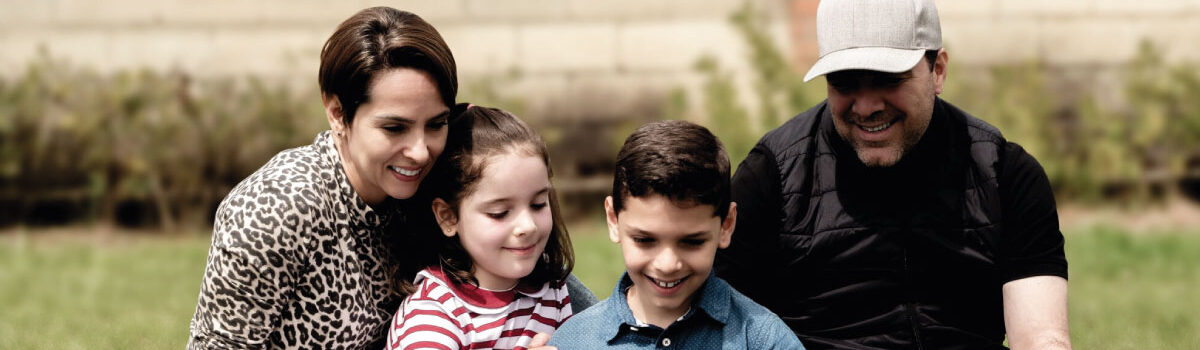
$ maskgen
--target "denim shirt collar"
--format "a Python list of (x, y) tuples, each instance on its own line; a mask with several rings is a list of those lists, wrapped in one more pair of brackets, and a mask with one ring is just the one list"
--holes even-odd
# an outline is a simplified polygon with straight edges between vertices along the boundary
[[(698, 292), (700, 296), (692, 301), (692, 310), (687, 313), (676, 323), (686, 321), (694, 317), (702, 317), (724, 325), (729, 317), (730, 307), (730, 286), (723, 281), (717, 280), (714, 273), (711, 271)], [(604, 315), (608, 315), (610, 325), (616, 325), (603, 331), (605, 338), (610, 342), (620, 336), (622, 331), (638, 324), (629, 306), (625, 291), (632, 286), (632, 281), (627, 271), (622, 276), (619, 282), (612, 292), (609, 302), (603, 303), (606, 308)]]

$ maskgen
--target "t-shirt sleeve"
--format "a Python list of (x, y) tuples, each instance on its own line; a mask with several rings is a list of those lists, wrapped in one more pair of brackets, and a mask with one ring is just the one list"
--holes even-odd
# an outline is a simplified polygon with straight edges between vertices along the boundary
[(1001, 279), (1005, 282), (1028, 277), (1045, 275), (1067, 277), (1067, 264), (1064, 252), (1064, 238), (1060, 230), (1055, 198), (1045, 171), (1036, 160), (1020, 146), (1010, 142), (1005, 147), (1000, 170), (999, 185), (1003, 199), (1004, 231), (1002, 273)]
[(464, 349), (468, 343), (463, 325), (456, 319), (454, 310), (448, 310), (448, 303), (440, 302), (437, 293), (429, 293), (426, 285), (421, 288), (404, 300), (400, 308), (394, 316), (388, 332), (386, 350), (404, 349)]
[(286, 194), (267, 187), (252, 194), (236, 192), (222, 204), (218, 211), (214, 225), (212, 242), (195, 314), (191, 323), (191, 336), (188, 349), (247, 349), (264, 347), (272, 331), (278, 327), (284, 298), (292, 292), (296, 267), (295, 245), (296, 227), (275, 221), (277, 213), (290, 210), (292, 205), (281, 199)]
[(780, 223), (783, 210), (778, 167), (772, 153), (759, 145), (753, 149), (739, 166), (733, 177), (731, 185), (732, 199), (737, 205), (737, 219), (734, 233), (729, 246), (718, 251), (714, 267), (717, 275), (743, 294), (762, 304), (769, 304), (769, 293), (779, 287), (771, 284), (778, 280), (777, 264), (765, 263), (778, 255)]
[(567, 281), (564, 281), (555, 288), (555, 300), (552, 301), (557, 305), (557, 316), (554, 324), (556, 328), (560, 326), (574, 314), (572, 303), (573, 296)]

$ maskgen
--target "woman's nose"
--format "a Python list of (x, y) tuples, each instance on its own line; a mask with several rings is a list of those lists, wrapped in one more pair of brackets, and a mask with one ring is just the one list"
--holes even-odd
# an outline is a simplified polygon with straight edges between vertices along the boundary
[(422, 133), (416, 133), (410, 144), (405, 147), (401, 154), (419, 164), (423, 164), (428, 161), (429, 153), (427, 144), (425, 137)]

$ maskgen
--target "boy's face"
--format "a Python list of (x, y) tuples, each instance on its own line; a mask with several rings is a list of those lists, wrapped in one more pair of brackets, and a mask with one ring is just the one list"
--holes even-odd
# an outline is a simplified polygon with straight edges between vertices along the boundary
[(717, 249), (728, 247), (736, 219), (736, 206), (733, 202), (724, 222), (715, 214), (714, 206), (673, 201), (656, 193), (645, 196), (625, 198), (624, 207), (619, 213), (614, 211), (612, 197), (607, 198), (605, 204), (610, 239), (621, 246), (627, 271), (634, 284), (628, 292), (628, 303), (633, 312), (640, 320), (665, 327), (688, 310), (695, 294), (709, 275)]

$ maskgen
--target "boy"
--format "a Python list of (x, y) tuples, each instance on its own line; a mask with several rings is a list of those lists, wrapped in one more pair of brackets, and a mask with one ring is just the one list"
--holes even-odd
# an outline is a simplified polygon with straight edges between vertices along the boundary
[(721, 143), (705, 128), (685, 121), (664, 121), (643, 125), (629, 137), (618, 154), (612, 194), (604, 200), (610, 239), (622, 247), (626, 270), (611, 297), (571, 318), (554, 333), (549, 344), (564, 349), (607, 347), (632, 349), (645, 348), (803, 349), (796, 337), (778, 317), (733, 289), (711, 272), (716, 250), (728, 246), (736, 222), (736, 204), (730, 202), (730, 164)]

